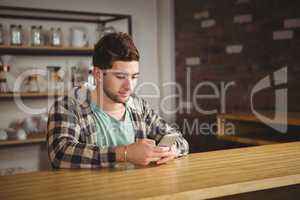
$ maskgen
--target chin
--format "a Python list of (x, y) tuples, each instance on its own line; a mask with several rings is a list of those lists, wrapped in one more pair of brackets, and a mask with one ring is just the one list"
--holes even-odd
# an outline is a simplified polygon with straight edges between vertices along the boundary
[(129, 99), (129, 97), (125, 97), (127, 98), (122, 98), (119, 100), (123, 103), (126, 103)]
[(115, 100), (116, 102), (121, 103), (126, 103), (128, 101), (129, 97), (130, 96), (126, 97), (119, 97), (116, 99)]

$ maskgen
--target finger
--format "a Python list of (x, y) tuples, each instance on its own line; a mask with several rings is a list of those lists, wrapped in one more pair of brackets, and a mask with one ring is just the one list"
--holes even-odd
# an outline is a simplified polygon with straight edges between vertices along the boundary
[(147, 162), (156, 162), (162, 159), (161, 157), (151, 157), (147, 159)]
[(155, 146), (156, 145), (155, 140), (149, 139), (142, 139), (142, 141), (152, 146)]
[(174, 159), (174, 156), (168, 156), (170, 157), (166, 157), (161, 159), (157, 161), (157, 164), (161, 164), (165, 163)]
[(168, 162), (169, 158), (170, 157), (166, 157), (166, 158), (161, 159), (156, 162), (156, 164), (162, 164)]
[(169, 151), (165, 151), (167, 152), (152, 152), (150, 157), (160, 157), (158, 158), (168, 157), (172, 155), (174, 155)]
[(170, 147), (161, 147), (155, 146), (157, 147), (153, 148), (153, 151), (159, 153), (166, 152), (170, 151)]
[(168, 151), (165, 155), (160, 158), (163, 159), (169, 157), (176, 158), (177, 157), (176, 153), (172, 151)]
[[(177, 157), (177, 153), (170, 150), (170, 151), (162, 153), (160, 153), (162, 159), (163, 158), (168, 157), (172, 157), (176, 158)], [(155, 155), (157, 155), (156, 153)]]

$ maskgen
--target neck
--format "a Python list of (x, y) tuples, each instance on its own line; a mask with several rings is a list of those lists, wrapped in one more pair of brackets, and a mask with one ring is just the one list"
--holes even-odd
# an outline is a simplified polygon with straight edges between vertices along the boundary
[(114, 113), (124, 109), (125, 105), (121, 103), (117, 103), (108, 97), (103, 91), (101, 87), (100, 88), (98, 84), (97, 85), (96, 89), (91, 92), (91, 98), (93, 102), (97, 102), (96, 103), (102, 110)]

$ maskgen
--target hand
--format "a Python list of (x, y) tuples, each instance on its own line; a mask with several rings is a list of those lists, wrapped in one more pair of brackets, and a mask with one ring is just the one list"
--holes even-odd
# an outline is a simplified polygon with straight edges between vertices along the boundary
[(161, 158), (161, 159), (156, 162), (158, 164), (162, 164), (170, 161), (176, 158), (177, 157), (176, 146), (177, 145), (172, 145), (168, 152), (169, 153), (165, 155), (167, 156)]
[(150, 139), (142, 139), (137, 142), (129, 145), (127, 147), (127, 160), (132, 163), (145, 166), (154, 161), (155, 162), (159, 160), (164, 157), (168, 157), (169, 153), (170, 155), (169, 149), (170, 151), (169, 147), (160, 147), (156, 146), (155, 141)]

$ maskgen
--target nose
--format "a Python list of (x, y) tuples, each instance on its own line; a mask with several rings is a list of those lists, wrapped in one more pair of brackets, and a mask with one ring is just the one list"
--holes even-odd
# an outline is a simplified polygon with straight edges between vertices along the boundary
[(132, 78), (126, 78), (124, 82), (124, 88), (125, 88), (130, 91), (133, 91), (134, 86), (134, 82)]

